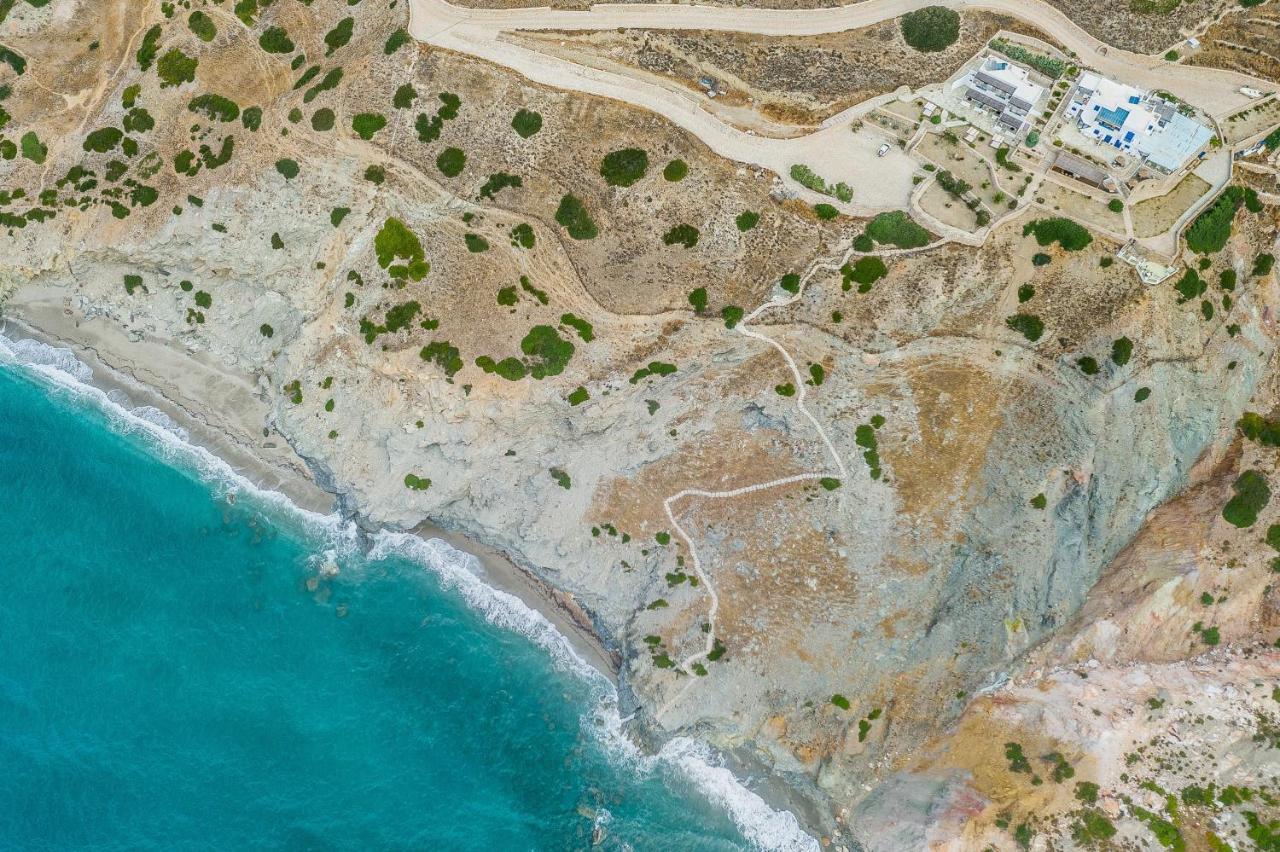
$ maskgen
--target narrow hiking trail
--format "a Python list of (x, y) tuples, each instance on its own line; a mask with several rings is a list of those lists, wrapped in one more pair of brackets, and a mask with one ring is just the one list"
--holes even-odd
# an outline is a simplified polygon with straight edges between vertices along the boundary
[(813, 427), (834, 463), (834, 469), (797, 474), (724, 491), (712, 491), (694, 488), (682, 490), (667, 497), (663, 503), (664, 513), (690, 554), (692, 569), (705, 589), (709, 600), (706, 639), (703, 649), (688, 656), (678, 662), (676, 667), (690, 677), (681, 689), (660, 708), (656, 715), (660, 719), (687, 694), (698, 678), (692, 667), (713, 652), (717, 638), (717, 619), (720, 600), (714, 584), (705, 569), (692, 538), (677, 519), (673, 507), (677, 502), (690, 497), (713, 499), (732, 499), (765, 490), (802, 482), (819, 480), (830, 477), (844, 481), (848, 474), (846, 465), (831, 441), (824, 427), (806, 406), (807, 386), (794, 358), (778, 341), (750, 327), (750, 323), (766, 311), (786, 307), (802, 299), (810, 280), (825, 265), (816, 263), (804, 276), (796, 293), (787, 298), (774, 298), (757, 307), (734, 327), (734, 331), (746, 337), (766, 343), (780, 353), (793, 377), (796, 389), (796, 409)]

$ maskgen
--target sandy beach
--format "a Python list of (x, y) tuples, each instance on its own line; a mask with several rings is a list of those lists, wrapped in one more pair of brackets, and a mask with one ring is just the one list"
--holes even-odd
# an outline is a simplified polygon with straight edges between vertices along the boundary
[[(284, 494), (298, 507), (325, 515), (339, 510), (341, 501), (326, 485), (324, 471), (319, 471), (293, 450), (288, 441), (271, 427), (272, 411), (257, 380), (226, 368), (204, 353), (180, 349), (169, 342), (147, 338), (133, 339), (106, 318), (84, 318), (64, 303), (65, 290), (27, 285), (5, 302), (0, 317), (0, 333), (12, 340), (29, 339), (70, 349), (93, 373), (93, 383), (103, 391), (122, 393), (133, 406), (151, 406), (165, 414), (188, 433), (191, 442), (219, 456), (255, 486)], [(411, 532), (426, 539), (437, 538), (478, 559), (480, 577), (492, 587), (513, 595), (549, 620), (585, 661), (616, 683), (619, 660), (596, 635), (585, 612), (569, 597), (551, 588), (504, 552), (433, 525), (422, 525)], [(360, 522), (359, 506), (341, 505), (341, 511)]]

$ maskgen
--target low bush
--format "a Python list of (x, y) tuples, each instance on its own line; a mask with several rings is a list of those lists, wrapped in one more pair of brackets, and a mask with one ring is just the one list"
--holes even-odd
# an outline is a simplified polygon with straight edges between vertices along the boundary
[(919, 52), (939, 52), (953, 44), (958, 40), (960, 25), (960, 16), (955, 10), (939, 6), (930, 6), (903, 15), (900, 20), (901, 29), (905, 42)]
[(511, 126), (519, 136), (526, 139), (539, 132), (542, 127), (543, 121), (542, 116), (537, 112), (524, 109), (519, 109), (512, 119)]
[(680, 224), (672, 228), (662, 236), (665, 245), (681, 245), (687, 249), (692, 249), (698, 242), (700, 234), (698, 229), (688, 224)]
[(736, 226), (740, 232), (745, 232), (755, 228), (759, 221), (759, 214), (753, 211), (745, 211), (737, 216), (735, 220)]
[(1056, 243), (1067, 251), (1078, 251), (1087, 247), (1092, 241), (1092, 237), (1086, 229), (1073, 221), (1062, 217), (1033, 220), (1024, 226), (1023, 235), (1033, 235), (1040, 246), (1046, 246)]
[(903, 249), (923, 247), (929, 244), (931, 235), (902, 210), (877, 214), (868, 225), (866, 232), (869, 237), (877, 243), (893, 245)]
[(1021, 313), (1010, 316), (1006, 320), (1006, 326), (1020, 333), (1030, 342), (1037, 342), (1043, 334), (1044, 328), (1042, 320), (1035, 315)]
[(441, 173), (447, 177), (456, 177), (464, 170), (467, 159), (465, 154), (462, 150), (455, 147), (449, 147), (440, 152), (436, 159), (436, 164)]
[(1255, 470), (1246, 470), (1237, 479), (1233, 486), (1234, 495), (1224, 508), (1222, 514), (1224, 519), (1238, 528), (1249, 528), (1256, 522), (1259, 512), (1268, 504), (1271, 494), (1265, 475)]
[(259, 38), (259, 45), (265, 52), (275, 54), (285, 54), (292, 53), (295, 47), (286, 30), (277, 26), (270, 26), (263, 31)]
[(668, 163), (663, 172), (664, 179), (669, 182), (678, 182), (688, 175), (688, 166), (685, 161), (678, 159), (674, 159)]
[(609, 153), (602, 159), (599, 171), (608, 185), (618, 187), (630, 187), (646, 175), (648, 167), (648, 156), (644, 150), (636, 148), (628, 148)]
[(386, 126), (387, 120), (383, 115), (376, 113), (359, 113), (352, 117), (352, 128), (361, 139), (367, 141), (372, 139), (374, 135)]
[(571, 195), (564, 195), (561, 200), (555, 214), (556, 222), (563, 226), (572, 238), (578, 240), (587, 240), (595, 238), (598, 234), (598, 229), (580, 200)]

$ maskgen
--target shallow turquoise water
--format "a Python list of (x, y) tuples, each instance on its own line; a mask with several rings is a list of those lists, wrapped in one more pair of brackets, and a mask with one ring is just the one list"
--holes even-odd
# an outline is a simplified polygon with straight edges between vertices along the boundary
[[(0, 849), (585, 849), (597, 824), (604, 827), (603, 848), (726, 850), (752, 847), (723, 804), (746, 792), (717, 790), (679, 760), (642, 759), (609, 731), (611, 688), (570, 664), (527, 613), (502, 606), (475, 583), (453, 582), (384, 546), (383, 558), (365, 557), (331, 525), (311, 523), (243, 489), (229, 502), (226, 484), (193, 472), (199, 461), (168, 450), (144, 429), (128, 434), (99, 402), (34, 380), (0, 363), (0, 832)], [(494, 626), (475, 606), (496, 610), (519, 630)], [(321, 576), (326, 561), (340, 568), (336, 576)], [(776, 828), (791, 817), (765, 812)]]

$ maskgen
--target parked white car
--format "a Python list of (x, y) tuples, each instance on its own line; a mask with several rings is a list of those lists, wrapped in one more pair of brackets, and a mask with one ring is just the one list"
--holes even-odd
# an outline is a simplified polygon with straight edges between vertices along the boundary
[(877, 157), (883, 157), (890, 151), (890, 147), (889, 143), (885, 143), (880, 146), (877, 152)]

